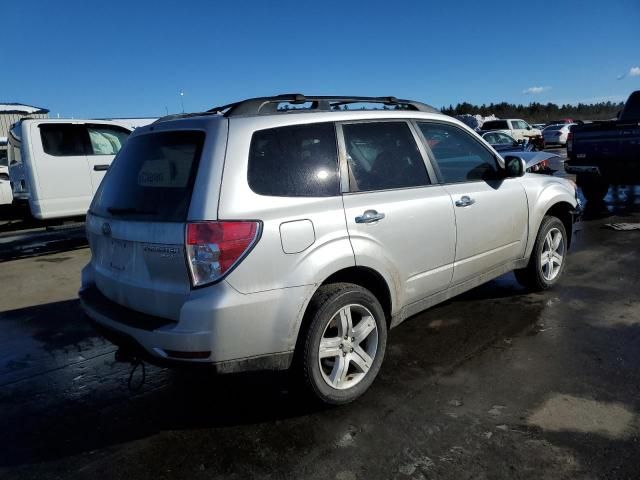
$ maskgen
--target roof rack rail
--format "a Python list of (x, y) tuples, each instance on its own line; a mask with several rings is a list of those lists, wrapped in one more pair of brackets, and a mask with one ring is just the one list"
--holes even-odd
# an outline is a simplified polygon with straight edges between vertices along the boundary
[(395, 106), (408, 110), (432, 113), (440, 113), (440, 111), (429, 105), (416, 101), (396, 98), (392, 96), (384, 97), (338, 96), (306, 96), (302, 94), (284, 94), (275, 96), (253, 98), (209, 109), (206, 114), (222, 114), (227, 117), (246, 115), (270, 114), (279, 112), (283, 113), (297, 110), (278, 110), (278, 104), (287, 103), (295, 105), (311, 103), (310, 108), (305, 111), (330, 111), (337, 107), (358, 103), (376, 103), (388, 106)]

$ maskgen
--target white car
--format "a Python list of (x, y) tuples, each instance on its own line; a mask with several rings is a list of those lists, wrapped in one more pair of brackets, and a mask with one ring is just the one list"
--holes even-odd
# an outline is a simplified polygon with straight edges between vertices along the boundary
[(54, 119), (24, 119), (12, 126), (8, 140), (8, 165), (13, 197), (15, 201), (28, 201), (32, 215), (38, 219), (47, 219), (85, 215), (90, 203), (113, 159), (129, 136), (132, 130), (129, 126), (113, 121)]
[(549, 145), (551, 144), (556, 145), (560, 145), (565, 146), (567, 142), (569, 131), (570, 133), (570, 127), (576, 124), (556, 124), (547, 126), (543, 131), (543, 135), (545, 144)]
[(481, 128), (482, 131), (497, 130), (508, 134), (516, 140), (525, 140), (532, 141), (537, 137), (541, 137), (542, 133), (539, 129), (534, 128), (522, 119), (500, 119), (498, 120), (491, 120), (484, 123)]

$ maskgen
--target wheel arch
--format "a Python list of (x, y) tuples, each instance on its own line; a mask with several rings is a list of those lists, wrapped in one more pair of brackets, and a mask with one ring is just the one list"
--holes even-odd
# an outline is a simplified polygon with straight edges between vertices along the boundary
[(312, 320), (310, 313), (309, 306), (313, 297), (322, 286), (328, 285), (334, 283), (351, 283), (367, 289), (377, 298), (381, 305), (385, 316), (385, 320), (388, 328), (390, 328), (394, 303), (389, 285), (384, 276), (379, 272), (371, 268), (362, 266), (350, 266), (339, 270), (326, 277), (316, 288), (310, 296), (304, 308), (304, 312), (299, 326), (295, 343), (295, 355), (298, 355), (304, 342), (305, 334)]
[(543, 217), (549, 216), (553, 216), (561, 220), (565, 228), (567, 236), (567, 249), (569, 249), (571, 245), (572, 239), (573, 217), (571, 211), (574, 210), (574, 206), (565, 201), (559, 201), (551, 206), (545, 213)]

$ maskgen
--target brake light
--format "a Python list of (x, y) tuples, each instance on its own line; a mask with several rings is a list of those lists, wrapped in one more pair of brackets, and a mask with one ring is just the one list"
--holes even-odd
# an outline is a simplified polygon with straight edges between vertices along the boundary
[(239, 262), (255, 243), (257, 239), (259, 230), (259, 223), (246, 221), (209, 221), (188, 223), (186, 230), (186, 249), (187, 261), (190, 270), (193, 287), (202, 286), (217, 281)]
[(573, 133), (570, 131), (569, 130), (567, 137), (567, 143), (566, 141), (567, 150), (569, 153), (572, 149), (572, 141)]

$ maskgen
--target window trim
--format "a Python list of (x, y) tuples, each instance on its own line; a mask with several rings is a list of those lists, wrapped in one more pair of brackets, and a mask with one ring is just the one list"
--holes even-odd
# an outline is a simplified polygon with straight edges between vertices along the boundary
[(459, 182), (446, 182), (442, 174), (435, 156), (421, 130), (418, 123), (424, 123), (436, 125), (442, 125), (456, 129), (469, 137), (473, 141), (490, 154), (500, 169), (503, 166), (496, 156), (496, 152), (489, 148), (481, 141), (477, 139), (471, 134), (464, 129), (453, 123), (438, 120), (422, 119), (412, 119), (416, 129), (419, 134), (425, 148), (428, 153), (430, 161), (433, 165), (434, 169), (437, 173), (438, 182), (442, 185), (454, 185), (475, 183), (487, 181), (481, 179), (475, 180), (470, 180)]
[[(377, 118), (375, 119), (349, 120), (336, 122), (336, 132), (338, 136), (339, 158), (341, 181), (341, 190), (343, 195), (353, 195), (388, 191), (409, 190), (436, 186), (439, 184), (437, 175), (431, 164), (430, 160), (426, 155), (426, 151), (412, 124), (412, 118)], [(405, 123), (408, 127), (411, 133), (419, 153), (424, 163), (429, 183), (425, 185), (360, 191), (352, 191), (351, 188), (349, 170), (347, 159), (345, 136), (344, 137), (343, 125), (371, 123)]]

